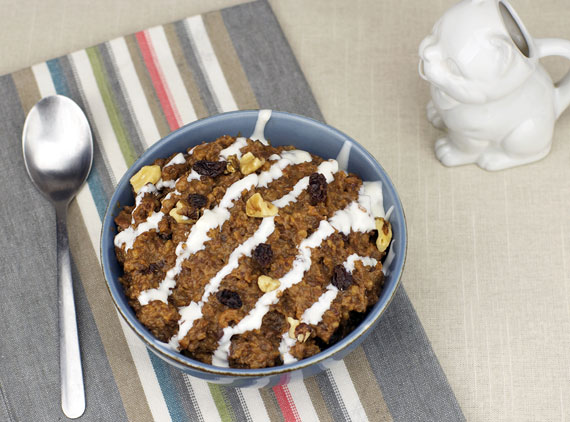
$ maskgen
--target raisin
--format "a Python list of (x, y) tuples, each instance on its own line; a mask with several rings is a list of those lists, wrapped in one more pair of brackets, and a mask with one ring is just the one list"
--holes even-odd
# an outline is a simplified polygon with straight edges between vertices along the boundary
[(325, 202), (327, 195), (327, 185), (326, 178), (322, 174), (318, 173), (312, 173), (309, 178), (309, 185), (307, 189), (308, 190), (310, 203), (312, 206), (316, 205), (320, 202)]
[(333, 270), (333, 274), (332, 278), (331, 283), (340, 290), (345, 290), (352, 284), (353, 280), (352, 274), (347, 271), (343, 265), (336, 265)]
[(209, 177), (213, 178), (223, 173), (227, 165), (226, 161), (214, 161), (200, 160), (193, 164), (192, 168), (200, 175)]
[(273, 258), (273, 253), (271, 245), (265, 243), (261, 243), (253, 250), (253, 257), (257, 262), (260, 266), (264, 268), (270, 265)]
[(187, 198), (188, 203), (193, 207), (198, 208), (203, 208), (207, 203), (207, 199), (204, 195), (196, 194), (189, 194)]
[(149, 274), (158, 272), (158, 271), (164, 267), (165, 263), (162, 259), (161, 261), (160, 261), (156, 263), (152, 263), (146, 268), (141, 272), (144, 274)]
[(158, 235), (162, 240), (171, 240), (172, 238), (172, 233), (167, 233), (159, 232)]
[(232, 309), (239, 309), (242, 305), (242, 301), (238, 293), (227, 289), (225, 289), (220, 291), (216, 294), (218, 301), (224, 305)]

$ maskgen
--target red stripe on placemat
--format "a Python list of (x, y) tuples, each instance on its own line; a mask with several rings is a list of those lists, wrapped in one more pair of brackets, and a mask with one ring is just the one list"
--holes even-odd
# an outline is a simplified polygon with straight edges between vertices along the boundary
[(148, 71), (156, 93), (163, 110), (168, 123), (171, 130), (177, 130), (181, 125), (181, 119), (178, 111), (173, 101), (171, 100), (172, 96), (166, 83), (158, 62), (156, 56), (154, 49), (145, 31), (141, 31), (135, 34), (146, 67)]
[(300, 418), (294, 402), (286, 385), (279, 385), (272, 388), (284, 418), (286, 422), (302, 422)]

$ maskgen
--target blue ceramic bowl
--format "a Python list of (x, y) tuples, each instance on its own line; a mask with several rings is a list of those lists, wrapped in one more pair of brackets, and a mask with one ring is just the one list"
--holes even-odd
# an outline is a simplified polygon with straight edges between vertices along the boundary
[(118, 310), (131, 328), (152, 352), (170, 364), (189, 374), (211, 382), (237, 387), (254, 386), (259, 387), (276, 385), (313, 375), (327, 368), (328, 364), (341, 359), (362, 342), (376, 324), (392, 299), (398, 286), (405, 259), (407, 239), (405, 219), (401, 203), (393, 184), (381, 166), (362, 146), (345, 134), (325, 124), (309, 118), (284, 112), (273, 112), (265, 130), (265, 137), (271, 140), (272, 145), (290, 145), (325, 158), (336, 158), (346, 141), (351, 144), (348, 162), (348, 170), (369, 181), (381, 180), (383, 186), (384, 204), (385, 210), (394, 207), (390, 219), (393, 229), (393, 248), (396, 256), (389, 266), (385, 284), (378, 301), (357, 328), (341, 341), (318, 354), (294, 363), (272, 368), (256, 369), (238, 369), (217, 367), (194, 360), (170, 349), (156, 339), (151, 334), (137, 319), (124, 294), (119, 280), (122, 270), (116, 259), (113, 242), (116, 231), (114, 220), (121, 206), (135, 203), (129, 180), (142, 166), (151, 164), (156, 158), (164, 158), (205, 141), (212, 141), (223, 135), (252, 134), (257, 119), (258, 110), (223, 113), (197, 121), (180, 128), (152, 146), (130, 167), (119, 183), (109, 203), (102, 227), (101, 244), (102, 266), (110, 293)]

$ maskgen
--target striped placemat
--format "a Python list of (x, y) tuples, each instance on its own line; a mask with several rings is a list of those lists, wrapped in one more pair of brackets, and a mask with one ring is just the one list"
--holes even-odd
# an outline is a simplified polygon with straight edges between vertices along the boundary
[(69, 224), (87, 396), (87, 410), (82, 419), (101, 421), (298, 421), (463, 420), (463, 416), (404, 289), (400, 289), (380, 323), (363, 345), (326, 372), (308, 379), (269, 389), (236, 389), (207, 383), (177, 371), (154, 356), (120, 319), (110, 299), (99, 266), (99, 246), (101, 222), (109, 197), (122, 174), (146, 148), (179, 126), (212, 114), (239, 109), (265, 108), (289, 111), (323, 120), (318, 107), (267, 1), (258, 1), (152, 28), (64, 56), (0, 78), (1, 185), (0, 263), (4, 273), (0, 313), (1, 358), (0, 373), (0, 421), (51, 421), (63, 419), (59, 404), (56, 271), (55, 266), (55, 223), (52, 208), (35, 190), (26, 175), (21, 154), (21, 132), (26, 113), (41, 97), (57, 93), (73, 98), (87, 114), (93, 130), (95, 145), (94, 163), (90, 178), (70, 207)]

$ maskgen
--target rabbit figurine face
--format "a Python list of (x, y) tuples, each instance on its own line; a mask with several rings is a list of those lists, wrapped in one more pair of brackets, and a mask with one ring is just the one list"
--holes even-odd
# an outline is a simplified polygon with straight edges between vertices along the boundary
[[(508, 4), (500, 0), (464, 0), (448, 10), (435, 25), (431, 34), (422, 41), (419, 48), (420, 62), (420, 75), (430, 83), (432, 99), (428, 105), (428, 118), (436, 127), (448, 130), (447, 136), (436, 142), (436, 156), (444, 164), (450, 166), (474, 163), (488, 170), (498, 170), (538, 160), (549, 152), (555, 119), (566, 105), (562, 103), (570, 98), (570, 93), (562, 92), (557, 97), (552, 81), (538, 61), (539, 53), (546, 48), (540, 39), (535, 43), (530, 37)], [(570, 54), (570, 41), (554, 40), (565, 45)]]

